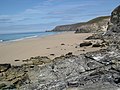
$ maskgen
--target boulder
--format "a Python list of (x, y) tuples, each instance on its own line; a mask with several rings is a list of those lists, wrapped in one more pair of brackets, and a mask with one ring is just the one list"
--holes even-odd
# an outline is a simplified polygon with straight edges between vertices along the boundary
[(63, 43), (61, 43), (61, 45), (66, 45)]
[(41, 56), (43, 57), (37, 56), (39, 57), (35, 57), (31, 59), (31, 60), (34, 66), (35, 65), (39, 65), (51, 62), (51, 58), (50, 60), (47, 56)]
[(50, 54), (50, 56), (55, 56), (55, 54)]
[(65, 55), (67, 56), (72, 55), (74, 53), (70, 52)]
[(98, 43), (93, 44), (92, 47), (101, 47), (101, 44), (97, 42)]
[(84, 28), (77, 29), (75, 32), (76, 33), (88, 33), (93, 32), (89, 29), (84, 27)]
[(89, 46), (93, 45), (92, 44), (90, 41), (88, 42), (86, 42), (80, 43), (80, 47)]
[(0, 72), (4, 72), (8, 70), (10, 67), (11, 69), (11, 64), (0, 64)]
[(21, 61), (19, 59), (15, 59), (17, 60), (13, 60), (16, 62)]
[(1, 83), (0, 85), (0, 89), (2, 89), (7, 86), (5, 83)]
[(79, 82), (68, 82), (67, 85), (69, 87), (78, 87), (79, 86)]
[(92, 40), (95, 39), (93, 40), (98, 39), (102, 39), (102, 33), (98, 33), (100, 34), (92, 34), (92, 36), (87, 37), (86, 40)]

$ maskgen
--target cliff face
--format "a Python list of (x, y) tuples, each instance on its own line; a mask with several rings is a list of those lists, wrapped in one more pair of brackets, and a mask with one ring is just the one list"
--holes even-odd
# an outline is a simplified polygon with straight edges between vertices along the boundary
[(83, 33), (81, 32), (85, 33), (90, 32), (94, 32), (98, 31), (96, 32), (101, 31), (105, 31), (107, 28), (108, 23), (110, 18), (110, 16), (104, 16), (102, 17), (98, 17), (87, 22), (78, 23), (69, 25), (65, 25), (57, 26), (51, 31), (73, 31), (80, 32)]
[(105, 33), (110, 34), (116, 34), (120, 33), (120, 6), (116, 7), (118, 8), (115, 8), (111, 14), (111, 18), (110, 22), (108, 26), (107, 32)]
[(115, 45), (118, 49), (119, 48), (120, 51), (120, 5), (112, 11), (111, 16), (110, 22), (107, 29), (106, 33), (104, 34), (104, 38), (108, 40), (109, 40), (109, 41), (112, 47), (113, 46), (114, 47)]

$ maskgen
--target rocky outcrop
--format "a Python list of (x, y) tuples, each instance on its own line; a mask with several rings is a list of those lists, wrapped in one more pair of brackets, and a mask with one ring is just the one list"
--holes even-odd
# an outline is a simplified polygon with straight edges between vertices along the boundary
[(0, 89), (5, 90), (11, 90), (12, 88), (12, 90), (20, 87), (21, 85), (29, 83), (30, 81), (29, 77), (26, 70), (24, 66), (12, 66), (9, 64), (5, 65), (4, 66), (4, 67), (8, 67), (9, 65), (9, 68), (4, 70), (5, 71), (0, 72)]
[(48, 57), (44, 56), (40, 57), (39, 55), (38, 57), (34, 57), (29, 60), (31, 60), (33, 65), (39, 65), (51, 62), (51, 61)]
[(97, 33), (96, 34), (92, 34), (92, 36), (87, 37), (86, 40), (90, 40), (95, 39), (93, 40), (98, 39), (102, 39), (103, 35), (102, 37), (102, 33), (98, 33), (100, 34)]
[(52, 31), (76, 31), (76, 33), (84, 33), (93, 32), (97, 32), (106, 31), (108, 22), (109, 22), (110, 17), (108, 16), (104, 16), (102, 17), (98, 17), (87, 22), (78, 23), (69, 25), (63, 25), (55, 27)]
[(116, 9), (115, 8), (111, 14), (111, 19), (109, 24), (108, 29), (106, 33), (107, 34), (113, 34), (117, 33), (115, 34), (120, 33), (120, 7), (119, 5)]
[[(36, 90), (34, 89), (43, 90), (69, 90), (69, 88), (76, 88), (79, 90), (88, 90), (84, 88), (95, 88), (90, 90), (97, 90), (97, 88), (100, 90), (110, 90), (110, 85), (112, 89), (113, 88), (116, 88), (112, 90), (117, 90), (120, 82), (119, 80), (120, 78), (119, 67), (119, 57), (120, 53), (116, 52), (118, 51), (108, 50), (109, 51), (104, 50), (100, 50), (100, 51), (91, 52), (77, 56), (72, 55), (62, 56), (53, 60), (53, 62), (47, 64), (42, 66), (42, 68), (36, 70), (35, 68), (31, 71), (32, 73), (28, 75), (33, 76), (29, 78), (32, 80), (32, 84), (31, 82), (28, 86), (27, 84), (19, 88), (22, 90)], [(33, 77), (34, 79), (34, 80), (32, 79)], [(35, 72), (35, 75), (34, 73)], [(36, 77), (38, 78), (35, 78)], [(104, 88), (105, 87), (107, 88)]]
[[(104, 36), (110, 36), (109, 37), (109, 38), (112, 37), (110, 38), (114, 37), (115, 39), (116, 35), (118, 37), (120, 33), (120, 6), (116, 7), (118, 8), (115, 8), (111, 14), (111, 19), (109, 24), (108, 27), (107, 31)], [(117, 40), (118, 40), (118, 39), (117, 38)], [(108, 38), (108, 37), (107, 37), (107, 38)]]
[(109, 27), (108, 30), (113, 32), (114, 33), (120, 33), (120, 6), (119, 6), (112, 12), (111, 19), (111, 24), (113, 25), (109, 25), (110, 29)]
[(116, 7), (118, 8), (115, 8), (111, 14), (111, 19), (107, 30), (105, 34), (104, 35), (104, 39), (108, 40), (110, 45), (111, 45), (111, 49), (113, 45), (113, 47), (116, 46), (119, 48), (120, 46), (120, 6)]
[(91, 46), (93, 44), (89, 41), (81, 43), (80, 42), (80, 47), (89, 46)]
[(11, 64), (0, 64), (0, 73), (3, 72), (7, 71), (10, 67), (11, 69)]

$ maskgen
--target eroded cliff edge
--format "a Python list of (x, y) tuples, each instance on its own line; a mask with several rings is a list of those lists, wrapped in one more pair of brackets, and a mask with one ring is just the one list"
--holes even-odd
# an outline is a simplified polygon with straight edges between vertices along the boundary
[(82, 33), (94, 32), (98, 32), (105, 31), (107, 29), (108, 23), (110, 20), (110, 16), (101, 16), (103, 17), (98, 17), (91, 20), (87, 22), (83, 22), (69, 25), (65, 25), (57, 26), (51, 31), (74, 31)]

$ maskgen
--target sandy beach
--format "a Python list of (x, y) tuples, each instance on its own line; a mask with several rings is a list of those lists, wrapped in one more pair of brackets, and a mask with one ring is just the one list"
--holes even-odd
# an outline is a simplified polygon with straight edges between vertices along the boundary
[[(101, 48), (92, 48), (91, 46), (84, 48), (85, 47), (79, 48), (81, 47), (76, 48), (77, 44), (79, 46), (80, 43), (86, 40), (84, 40), (84, 39), (91, 35), (92, 35), (92, 33), (88, 33), (74, 34), (74, 32), (64, 32), (64, 33), (48, 36), (35, 38), (22, 40), (20, 41), (10, 42), (4, 43), (0, 43), (0, 63), (10, 63), (14, 65), (18, 65), (23, 63), (22, 61), (23, 59), (27, 59), (31, 57), (38, 56), (47, 56), (52, 59), (59, 56), (67, 54), (69, 52), (71, 52), (76, 55), (83, 53), (89, 52), (92, 51), (98, 50)], [(15, 60), (17, 60), (19, 59), (20, 61), (15, 62)], [(85, 51), (82, 50), (84, 49)]]

